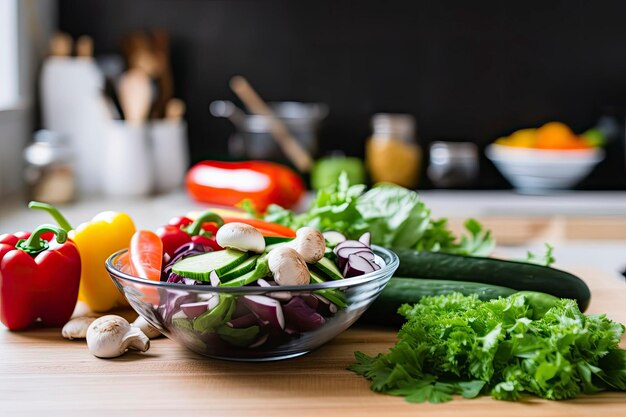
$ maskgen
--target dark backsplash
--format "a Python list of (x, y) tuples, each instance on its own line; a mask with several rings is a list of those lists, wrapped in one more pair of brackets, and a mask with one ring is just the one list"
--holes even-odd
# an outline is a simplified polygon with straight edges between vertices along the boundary
[[(167, 30), (172, 36), (172, 56), (176, 94), (187, 102), (192, 161), (225, 155), (227, 139), (233, 129), (229, 122), (211, 117), (207, 104), (216, 99), (235, 99), (227, 84), (233, 74), (244, 74), (267, 101), (290, 100), (329, 103), (330, 113), (320, 130), (320, 155), (338, 148), (351, 155), (362, 156), (371, 115), (376, 112), (399, 112), (415, 114), (418, 122), (418, 136), (425, 151), (432, 140), (471, 140), (482, 148), (495, 139), (519, 128), (536, 126), (551, 120), (561, 120), (580, 132), (592, 126), (608, 105), (620, 112), (626, 103), (626, 1), (527, 1), (523, 2), (483, 1), (341, 1), (323, 0), (311, 2), (280, 1), (126, 0), (59, 0), (59, 28), (75, 36), (86, 34), (94, 36), (96, 54), (117, 52), (123, 34), (139, 29), (158, 28)], [(579, 188), (626, 189), (623, 137), (608, 149), (609, 156)], [(483, 157), (478, 188), (507, 188), (507, 183)], [(423, 178), (421, 188), (430, 187)]]

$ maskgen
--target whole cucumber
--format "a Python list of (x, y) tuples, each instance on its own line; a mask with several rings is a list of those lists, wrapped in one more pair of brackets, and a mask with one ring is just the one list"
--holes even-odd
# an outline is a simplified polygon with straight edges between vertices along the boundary
[(457, 292), (467, 295), (476, 294), (482, 300), (488, 300), (511, 295), (518, 292), (514, 289), (498, 286), (471, 282), (451, 281), (447, 280), (393, 277), (386, 286), (383, 291), (363, 315), (360, 320), (361, 323), (399, 326), (404, 322), (404, 318), (397, 313), (399, 307), (403, 304), (415, 304), (423, 297), (449, 294)]
[(508, 287), (520, 291), (532, 291), (541, 292), (553, 295), (559, 298), (566, 298), (576, 300), (581, 311), (585, 311), (589, 304), (591, 295), (588, 286), (579, 278), (565, 271), (539, 265), (514, 261), (440, 253), (436, 252), (416, 251), (408, 249), (394, 249), (400, 260), (400, 266), (396, 272), (397, 276), (414, 278), (435, 279), (458, 281), (466, 281)]

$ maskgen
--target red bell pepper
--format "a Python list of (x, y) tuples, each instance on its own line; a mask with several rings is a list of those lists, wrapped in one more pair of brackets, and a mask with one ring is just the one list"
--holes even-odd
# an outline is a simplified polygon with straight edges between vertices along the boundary
[(201, 215), (194, 221), (186, 217), (177, 217), (170, 220), (169, 224), (158, 229), (157, 234), (161, 239), (163, 243), (163, 252), (171, 257), (180, 246), (187, 244), (191, 242), (209, 247), (213, 250), (219, 250), (223, 249), (216, 243), (214, 236), (218, 228), (222, 226), (224, 222), (221, 217), (212, 212), (208, 211)]
[[(32, 233), (5, 234), (0, 236), (0, 321), (11, 330), (25, 329), (39, 319), (45, 327), (60, 327), (68, 321), (75, 307), (78, 295), (81, 270), (81, 262), (79, 252), (73, 241), (67, 239), (67, 232), (53, 225), (42, 225)], [(50, 232), (56, 235), (56, 243), (42, 239), (42, 235)]]
[(235, 205), (248, 198), (258, 210), (265, 211), (269, 204), (276, 204), (286, 207), (291, 207), (304, 195), (305, 187), (301, 178), (293, 171), (287, 167), (279, 164), (263, 161), (226, 162), (216, 161), (203, 161), (193, 166), (188, 172), (185, 180), (188, 193), (193, 198), (199, 201), (213, 204), (229, 206)]

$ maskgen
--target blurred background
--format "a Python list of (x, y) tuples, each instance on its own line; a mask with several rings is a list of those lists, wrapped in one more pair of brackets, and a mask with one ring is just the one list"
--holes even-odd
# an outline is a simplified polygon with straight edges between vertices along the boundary
[[(528, 1), (524, 3), (492, 1), (320, 1), (305, 3), (284, 1), (122, 0), (0, 0), (0, 179), (4, 195), (30, 187), (31, 192), (55, 172), (53, 194), (64, 193), (68, 201), (89, 194), (148, 194), (180, 187), (185, 169), (202, 160), (267, 159), (298, 167), (277, 144), (274, 120), (281, 119), (288, 135), (315, 159), (332, 157), (317, 171), (302, 170), (306, 184), (332, 182), (338, 169), (348, 169), (358, 181), (388, 180), (416, 189), (516, 189), (533, 194), (547, 194), (559, 189), (622, 190), (626, 188), (624, 129), (626, 102), (625, 3), (620, 1)], [(252, 87), (275, 116), (250, 116), (260, 111), (249, 103), (249, 89), (236, 94), (230, 79), (237, 74), (245, 77), (245, 87)], [(162, 155), (136, 156), (122, 163), (106, 149), (114, 146), (128, 154), (162, 151)], [(150, 181), (138, 173), (125, 173), (124, 164), (152, 173)], [(149, 136), (147, 150), (126, 137)], [(120, 183), (134, 174), (139, 185), (126, 189)], [(161, 185), (153, 166), (168, 165)], [(56, 191), (73, 174), (74, 188)], [(556, 170), (573, 178), (554, 178)], [(135, 76), (138, 68), (149, 81)], [(145, 132), (133, 128), (145, 122)]]

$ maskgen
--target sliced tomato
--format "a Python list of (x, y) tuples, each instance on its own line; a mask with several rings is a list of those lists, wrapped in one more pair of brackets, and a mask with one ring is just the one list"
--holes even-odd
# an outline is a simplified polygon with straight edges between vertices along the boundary
[(296, 235), (294, 230), (286, 226), (257, 219), (243, 218), (228, 217), (224, 218), (224, 223), (229, 223), (238, 222), (247, 224), (256, 228), (265, 236), (290, 237), (295, 237)]

